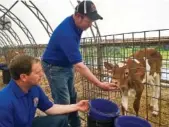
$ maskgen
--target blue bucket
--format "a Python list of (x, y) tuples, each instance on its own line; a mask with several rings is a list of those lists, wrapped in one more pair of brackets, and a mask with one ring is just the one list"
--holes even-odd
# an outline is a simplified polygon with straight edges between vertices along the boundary
[(89, 112), (89, 116), (96, 120), (112, 120), (112, 119), (117, 117), (118, 115), (119, 117), (120, 111), (118, 105), (114, 103), (111, 101), (104, 99), (94, 99), (90, 101), (89, 104), (90, 108)]
[(151, 127), (151, 124), (147, 121), (139, 117), (133, 116), (118, 116), (120, 117), (116, 118), (115, 123), (115, 127)]

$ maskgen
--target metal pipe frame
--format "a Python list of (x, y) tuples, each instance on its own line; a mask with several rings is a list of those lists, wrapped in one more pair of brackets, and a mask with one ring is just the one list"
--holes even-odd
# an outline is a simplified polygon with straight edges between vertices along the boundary
[(4, 45), (2, 46), (5, 47), (9, 45), (7, 43), (2, 36), (0, 34), (0, 44)]
[(15, 45), (11, 39), (5, 31), (0, 31), (0, 33), (7, 41), (10, 46), (14, 46)]
[(13, 37), (17, 43), (19, 45), (23, 45), (23, 43), (18, 35), (15, 30), (11, 27), (8, 31)]
[(49, 37), (50, 37), (53, 32), (53, 30), (49, 23), (45, 17), (42, 13), (35, 5), (32, 1), (27, 2), (22, 0), (21, 2), (32, 12), (42, 25), (47, 33)]
[[(29, 30), (21, 20), (13, 13), (10, 11), (9, 12), (7, 8), (6, 8), (2, 5), (0, 5), (0, 11), (3, 13), (7, 13), (5, 14), (18, 25), (25, 34), (28, 39), (30, 43), (31, 44), (37, 45), (35, 44), (37, 44), (33, 36)], [(8, 13), (5, 12), (7, 12), (8, 11)]]

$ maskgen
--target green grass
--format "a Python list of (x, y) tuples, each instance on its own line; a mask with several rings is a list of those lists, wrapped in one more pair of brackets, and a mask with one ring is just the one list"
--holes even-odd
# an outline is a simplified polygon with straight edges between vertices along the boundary
[[(127, 58), (134, 53), (139, 50), (141, 49), (138, 47), (130, 48), (132, 47), (125, 47), (127, 48), (121, 47), (122, 48), (118, 47), (110, 47), (106, 46), (108, 47), (104, 47), (99, 50), (99, 53), (97, 53), (97, 51), (96, 47), (91, 47), (83, 49), (81, 49), (82, 55), (85, 62), (90, 65), (94, 65), (94, 62), (96, 65), (97, 58), (101, 58), (101, 57), (105, 60), (110, 60), (111, 58), (111, 61), (116, 61), (116, 62), (120, 60), (123, 60)], [(163, 67), (165, 68), (169, 68), (169, 62), (167, 61), (165, 63), (165, 59), (166, 60), (169, 60), (169, 49), (168, 51), (163, 49), (164, 48), (158, 47), (159, 48), (153, 47), (155, 48), (161, 53), (162, 57), (163, 61), (164, 59)], [(100, 66), (103, 63), (99, 63)]]
[[(140, 48), (137, 47), (133, 48), (127, 48), (121, 47), (123, 48), (117, 47), (105, 47), (99, 50), (100, 53), (101, 51), (102, 57), (103, 57), (120, 58), (129, 57), (131, 55), (140, 49)], [(98, 50), (94, 47), (90, 48), (92, 47), (84, 49), (81, 50), (81, 51), (84, 58), (90, 57), (101, 57), (99, 56), (98, 56), (97, 51)], [(163, 49), (157, 48), (157, 49), (161, 54), (163, 58), (163, 59), (167, 60), (165, 59), (169, 59), (169, 51)]]
[(168, 60), (169, 58), (169, 51), (160, 51), (160, 52), (162, 55), (163, 59)]

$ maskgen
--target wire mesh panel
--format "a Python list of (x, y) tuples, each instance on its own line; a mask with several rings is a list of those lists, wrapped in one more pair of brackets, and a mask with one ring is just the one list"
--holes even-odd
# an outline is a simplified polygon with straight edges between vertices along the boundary
[[(110, 63), (114, 65), (127, 60), (135, 53), (140, 50), (144, 49), (145, 51), (150, 48), (154, 49), (160, 53), (162, 57), (162, 66), (160, 72), (155, 71), (160, 74), (160, 86), (154, 81), (153, 87), (148, 83), (148, 79), (146, 77), (146, 83), (144, 83), (144, 90), (141, 97), (140, 103), (139, 116), (140, 116), (147, 120), (151, 123), (153, 127), (164, 127), (169, 126), (169, 97), (169, 62), (168, 58), (169, 50), (169, 30), (165, 29), (166, 30), (158, 30), (138, 32), (127, 33), (112, 35), (102, 36), (100, 40), (95, 40), (92, 38), (83, 38), (81, 41), (81, 52), (83, 56), (84, 63), (88, 66), (95, 76), (102, 81), (106, 81), (111, 82), (112, 80), (112, 76), (104, 66), (104, 62)], [(112, 91), (111, 92), (103, 91), (95, 86), (89, 82), (84, 78), (79, 76), (80, 82), (78, 85), (79, 99), (105, 98), (113, 101), (117, 103), (121, 108), (121, 92), (117, 91), (116, 92)], [(135, 97), (131, 92), (131, 97), (128, 93), (129, 98), (128, 103), (127, 115), (135, 115), (135, 112), (133, 108), (133, 102)], [(158, 99), (155, 103), (158, 102), (159, 110), (156, 115), (154, 115), (150, 105), (151, 100)], [(153, 94), (153, 88), (160, 88), (158, 92), (157, 90), (155, 94), (159, 94), (159, 97)], [(85, 119), (87, 114), (80, 115)], [(147, 56), (145, 52), (145, 59)], [(156, 56), (153, 56), (155, 60)]]
[(11, 47), (7, 46), (3, 47), (0, 48), (0, 57), (5, 57), (5, 60), (1, 61), (1, 63), (4, 63), (9, 64), (9, 63), (13, 57), (17, 55), (18, 54), (26, 54), (32, 56), (41, 57), (43, 52), (44, 52), (44, 50), (46, 46), (47, 45), (40, 45), (34, 44), (36, 45), (27, 45), (17, 46)]
[[(157, 30), (155, 31), (148, 31), (127, 33), (112, 35), (103, 36), (97, 39), (91, 38), (83, 38), (81, 41), (81, 46), (80, 50), (82, 54), (84, 62), (90, 69), (93, 73), (99, 80), (104, 81), (112, 82), (112, 74), (105, 68), (104, 63), (105, 62), (111, 63), (113, 65), (117, 64), (122, 61), (125, 61), (130, 58), (133, 54), (142, 49), (147, 50), (148, 48), (152, 48), (157, 50), (161, 54), (162, 58), (162, 66), (160, 72), (160, 85), (154, 84), (154, 88), (160, 88), (159, 94), (159, 98), (155, 98), (157, 97), (152, 95), (153, 90), (150, 84), (146, 82), (144, 85), (144, 90), (140, 102), (139, 116), (140, 116), (149, 121), (150, 121), (153, 127), (164, 127), (169, 126), (169, 118), (168, 120), (169, 114), (169, 74), (169, 30)], [(78, 92), (78, 99), (85, 99), (104, 98), (116, 102), (121, 108), (121, 101), (122, 99), (120, 91), (103, 91), (95, 86), (89, 82), (83, 77), (79, 73), (75, 73), (75, 86)], [(30, 55), (40, 57), (44, 51), (45, 45), (23, 45), (25, 46), (13, 47), (1, 47), (1, 55), (7, 56), (11, 54), (13, 58), (13, 52), (25, 53)], [(159, 110), (156, 116), (152, 115), (152, 111), (150, 103), (152, 99), (158, 99)], [(135, 96), (129, 96), (128, 104), (127, 115), (135, 115), (135, 112), (133, 108), (133, 103)], [(50, 95), (48, 83), (47, 84), (46, 79), (44, 79), (45, 84), (43, 89), (47, 89), (47, 93)], [(88, 115), (80, 113), (81, 117), (85, 121)]]

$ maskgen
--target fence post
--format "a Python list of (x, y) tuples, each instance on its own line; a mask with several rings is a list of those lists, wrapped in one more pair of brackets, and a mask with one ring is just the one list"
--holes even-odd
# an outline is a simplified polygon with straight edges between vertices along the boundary
[(96, 40), (98, 40), (97, 43), (98, 41), (96, 48), (97, 46), (97, 65), (98, 73), (97, 76), (98, 74), (100, 81), (101, 79), (101, 74), (102, 66), (103, 58), (102, 54), (103, 50), (102, 52), (103, 49), (100, 43), (99, 39)]

